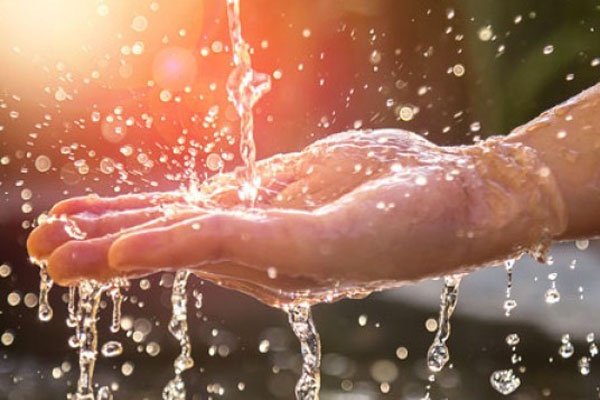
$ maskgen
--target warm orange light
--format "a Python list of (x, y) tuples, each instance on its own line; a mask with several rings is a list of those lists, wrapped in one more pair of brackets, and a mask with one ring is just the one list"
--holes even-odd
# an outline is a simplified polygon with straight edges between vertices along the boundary
[(162, 50), (155, 56), (152, 67), (153, 71), (153, 79), (159, 87), (172, 91), (178, 91), (183, 89), (187, 86), (192, 85), (196, 76), (197, 68), (197, 62), (192, 51), (181, 47), (169, 47)]
[[(31, 65), (32, 58), (41, 66), (54, 69), (58, 62), (68, 71), (80, 77), (89, 78), (104, 87), (129, 89), (145, 87), (152, 78), (153, 59), (165, 48), (182, 48), (193, 52), (198, 41), (203, 21), (203, 0), (156, 1), (150, 0), (1, 0), (0, 5), (0, 21), (2, 34), (0, 45), (6, 45), (22, 56), (20, 62)], [(183, 82), (187, 85), (194, 75), (187, 71), (196, 64), (185, 61)], [(22, 80), (24, 72), (12, 71)]]

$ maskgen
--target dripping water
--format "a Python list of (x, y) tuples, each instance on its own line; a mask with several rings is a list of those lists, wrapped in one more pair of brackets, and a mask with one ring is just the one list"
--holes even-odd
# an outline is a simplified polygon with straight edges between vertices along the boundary
[(40, 270), (40, 285), (39, 294), (38, 315), (39, 319), (44, 322), (47, 322), (51, 320), (53, 316), (53, 310), (49, 302), (49, 293), (53, 286), (53, 282), (48, 273), (47, 269), (46, 264), (42, 263), (38, 263)]
[(129, 283), (127, 279), (121, 278), (115, 278), (111, 283), (110, 287), (108, 291), (113, 304), (113, 309), (110, 329), (112, 333), (116, 333), (120, 330), (121, 324), (121, 308), (123, 300), (122, 288), (127, 289), (129, 288)]
[(168, 328), (171, 334), (179, 341), (181, 352), (174, 362), (174, 378), (168, 382), (163, 391), (162, 396), (163, 400), (185, 400), (186, 396), (186, 390), (185, 385), (181, 376), (182, 372), (193, 367), (194, 362), (191, 356), (191, 344), (188, 332), (187, 309), (187, 301), (186, 288), (190, 271), (182, 270), (184, 271), (178, 271), (174, 279), (171, 297), (172, 313)]
[(509, 259), (504, 262), (505, 269), (507, 277), (507, 283), (505, 300), (503, 304), (503, 308), (505, 312), (505, 316), (508, 317), (510, 316), (513, 309), (517, 307), (517, 302), (512, 297), (513, 275), (513, 271), (515, 263), (515, 259)]
[(429, 349), (427, 356), (427, 364), (429, 369), (433, 374), (441, 371), (449, 360), (449, 351), (446, 343), (449, 338), (451, 330), (450, 319), (453, 313), (457, 303), (460, 283), (463, 275), (451, 275), (444, 278), (444, 287), (441, 296), (440, 312), (438, 322), (438, 328), (433, 342)]
[(308, 303), (303, 302), (290, 305), (284, 308), (288, 315), (289, 322), (293, 331), (300, 343), (303, 362), (301, 375), (295, 387), (296, 400), (319, 400), (321, 350), (320, 339), (315, 327), (312, 317), (311, 309)]

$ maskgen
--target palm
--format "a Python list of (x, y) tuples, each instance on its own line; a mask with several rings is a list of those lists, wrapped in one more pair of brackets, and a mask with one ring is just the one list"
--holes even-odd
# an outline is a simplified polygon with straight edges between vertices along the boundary
[(73, 240), (65, 235), (65, 220), (38, 227), (27, 244), (33, 257), (50, 260), (49, 270), (59, 282), (68, 283), (81, 278), (107, 279), (117, 274), (138, 275), (170, 268), (194, 268), (198, 274), (221, 284), (245, 291), (268, 302), (289, 301), (310, 291), (331, 298), (365, 292), (372, 288), (439, 274), (448, 269), (464, 268), (519, 252), (539, 239), (543, 231), (557, 228), (543, 224), (553, 207), (539, 207), (539, 214), (519, 222), (524, 203), (529, 204), (531, 195), (522, 188), (530, 176), (500, 157), (475, 147), (440, 148), (415, 135), (402, 131), (388, 130), (369, 133), (352, 132), (336, 135), (315, 143), (301, 152), (278, 156), (259, 162), (258, 169), (263, 185), (254, 212), (244, 212), (237, 195), (238, 182), (233, 174), (217, 175), (201, 185), (197, 194), (171, 193), (109, 199), (73, 199), (58, 205), (50, 212), (55, 215), (66, 214), (86, 235), (85, 240)]

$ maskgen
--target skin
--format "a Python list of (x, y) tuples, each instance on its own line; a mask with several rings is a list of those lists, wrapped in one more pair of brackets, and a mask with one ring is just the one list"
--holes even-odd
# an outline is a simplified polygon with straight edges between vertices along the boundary
[(371, 290), (397, 286), (428, 277), (466, 272), (485, 264), (493, 264), (529, 251), (540, 255), (539, 249), (559, 240), (597, 236), (600, 231), (600, 136), (596, 133), (600, 123), (600, 85), (547, 112), (506, 137), (493, 138), (470, 146), (439, 147), (413, 133), (397, 130), (341, 133), (316, 142), (298, 153), (279, 155), (259, 162), (257, 169), (263, 185), (253, 211), (239, 201), (235, 174), (223, 174), (212, 177), (190, 193), (177, 192), (128, 195), (112, 198), (87, 197), (65, 200), (50, 209), (48, 221), (35, 228), (28, 240), (28, 251), (34, 259), (47, 263), (50, 276), (60, 285), (71, 285), (82, 279), (108, 280), (117, 276), (138, 277), (162, 270), (190, 269), (204, 278), (249, 294), (276, 307), (299, 300), (312, 302), (367, 295)]

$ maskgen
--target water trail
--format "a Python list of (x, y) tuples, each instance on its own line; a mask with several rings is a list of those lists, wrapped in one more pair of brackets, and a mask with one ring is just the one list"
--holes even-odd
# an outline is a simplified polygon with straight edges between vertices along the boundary
[(47, 270), (46, 264), (42, 263), (38, 263), (40, 270), (40, 283), (38, 311), (38, 316), (41, 321), (46, 322), (50, 321), (53, 316), (53, 310), (49, 303), (49, 293), (53, 286), (53, 282), (48, 273)]
[(302, 372), (295, 388), (296, 400), (319, 400), (320, 378), (320, 372), (321, 350), (320, 339), (315, 327), (312, 317), (311, 309), (309, 303), (296, 303), (284, 308), (288, 315), (289, 321), (294, 333), (300, 341), (302, 358), (303, 358)]
[[(73, 398), (76, 400), (94, 400), (93, 381), (93, 374), (98, 352), (97, 315), (101, 296), (107, 286), (91, 280), (86, 280), (79, 283), (78, 290), (79, 297), (76, 315), (77, 320), (76, 343), (79, 348), (79, 369), (80, 374), (77, 385), (77, 391)], [(103, 393), (104, 398), (109, 398), (106, 393), (107, 389), (103, 389)]]
[(453, 313), (457, 303), (460, 283), (463, 275), (458, 274), (444, 277), (445, 284), (440, 298), (441, 300), (438, 324), (438, 328), (433, 342), (429, 349), (427, 356), (427, 364), (429, 369), (433, 374), (441, 371), (449, 360), (449, 351), (446, 343), (449, 338), (451, 330), (450, 319)]
[(272, 87), (269, 75), (252, 70), (250, 50), (249, 46), (242, 37), (239, 0), (227, 0), (227, 10), (230, 36), (232, 45), (234, 68), (228, 77), (227, 86), (228, 95), (240, 118), (240, 152), (244, 167), (237, 170), (238, 181), (240, 185), (239, 196), (241, 200), (253, 206), (256, 200), (261, 182), (255, 168), (256, 149), (253, 134), (253, 127), (254, 123), (252, 109), (254, 105)]
[(193, 367), (194, 362), (191, 356), (191, 344), (188, 332), (187, 309), (187, 301), (186, 288), (188, 279), (190, 272), (185, 270), (183, 271), (178, 271), (174, 280), (171, 297), (172, 313), (168, 328), (171, 333), (179, 342), (181, 348), (181, 352), (174, 362), (174, 368), (175, 376), (164, 388), (162, 396), (163, 400), (185, 400), (186, 396), (186, 390), (185, 385), (181, 376), (182, 372)]

